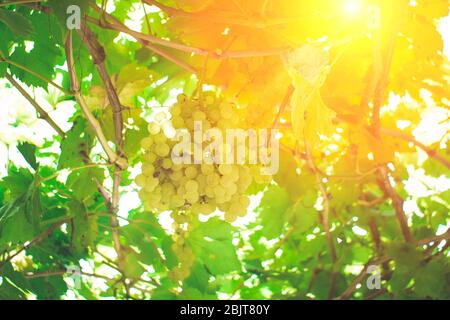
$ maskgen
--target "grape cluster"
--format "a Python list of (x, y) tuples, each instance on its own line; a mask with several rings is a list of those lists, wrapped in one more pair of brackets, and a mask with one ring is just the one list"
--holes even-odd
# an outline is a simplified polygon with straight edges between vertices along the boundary
[[(188, 277), (195, 258), (191, 248), (185, 242), (189, 232), (190, 221), (197, 214), (209, 215), (219, 210), (224, 213), (225, 220), (232, 222), (238, 218), (246, 215), (250, 200), (246, 192), (252, 183), (265, 184), (270, 183), (271, 177), (263, 175), (258, 164), (247, 165), (248, 153), (242, 163), (234, 164), (216, 163), (212, 161), (203, 161), (199, 164), (181, 164), (173, 160), (172, 153), (174, 146), (179, 142), (175, 137), (176, 129), (185, 129), (193, 136), (194, 128), (196, 123), (201, 123), (203, 131), (214, 128), (220, 130), (225, 138), (225, 129), (245, 129), (245, 118), (235, 104), (222, 101), (212, 93), (203, 93), (201, 99), (189, 99), (186, 95), (182, 94), (177, 97), (177, 102), (169, 109), (169, 113), (157, 113), (148, 127), (149, 136), (140, 141), (144, 152), (144, 159), (141, 172), (135, 179), (136, 184), (141, 188), (139, 194), (143, 202), (145, 210), (156, 212), (171, 211), (171, 216), (174, 221), (174, 243), (172, 248), (179, 259), (179, 264), (169, 272), (170, 277), (176, 281), (182, 281)], [(231, 145), (222, 145), (222, 153), (226, 158), (227, 152), (231, 152)], [(211, 159), (216, 154), (209, 154), (205, 152), (202, 157)], [(199, 142), (192, 141), (191, 146), (194, 151), (194, 144)], [(209, 144), (202, 141), (202, 148)], [(235, 144), (236, 149), (241, 145)]]
[[(245, 216), (250, 202), (249, 198), (245, 193), (253, 181), (260, 184), (269, 183), (270, 176), (261, 175), (259, 165), (235, 164), (177, 164), (172, 161), (171, 150), (177, 142), (173, 137), (174, 129), (186, 129), (193, 133), (195, 121), (201, 122), (203, 130), (218, 128), (224, 132), (229, 128), (246, 128), (240, 119), (240, 110), (232, 103), (223, 102), (211, 93), (204, 93), (203, 99), (190, 99), (185, 95), (178, 95), (177, 103), (170, 108), (170, 118), (164, 113), (158, 113), (153, 122), (149, 124), (148, 129), (150, 136), (143, 139), (140, 144), (145, 151), (141, 174), (136, 177), (135, 183), (141, 187), (140, 196), (146, 210), (160, 212), (169, 210), (176, 211), (189, 211), (206, 215), (211, 214), (218, 209), (223, 212), (226, 220), (233, 223), (238, 217)], [(230, 152), (225, 144), (223, 153)]]

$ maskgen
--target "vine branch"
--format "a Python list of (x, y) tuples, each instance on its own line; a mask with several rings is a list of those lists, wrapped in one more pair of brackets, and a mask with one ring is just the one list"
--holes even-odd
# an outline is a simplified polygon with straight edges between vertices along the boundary
[[(172, 41), (159, 38), (149, 34), (145, 34), (130, 29), (115, 19), (112, 23), (92, 18), (86, 20), (101, 27), (130, 35), (137, 40), (142, 40), (154, 44), (162, 46), (184, 52), (204, 56), (209, 56), (217, 59), (236, 58), (248, 58), (255, 57), (278, 56), (289, 51), (291, 48), (275, 48), (263, 50), (237, 51), (223, 51), (219, 49), (215, 50), (210, 50), (187, 45)], [(92, 6), (95, 10), (99, 11), (101, 15), (107, 16), (111, 16), (96, 6)]]
[(122, 116), (123, 107), (121, 104), (116, 90), (107, 71), (104, 63), (105, 59), (105, 53), (104, 49), (100, 44), (95, 36), (85, 23), (82, 23), (81, 28), (79, 31), (82, 40), (88, 49), (92, 57), (93, 61), (102, 80), (103, 81), (107, 96), (111, 105), (113, 114), (113, 119), (115, 130), (115, 137), (118, 148), (123, 148), (123, 114)]
[(115, 164), (121, 168), (125, 169), (128, 165), (127, 160), (117, 155), (112, 149), (109, 145), (105, 135), (98, 121), (91, 112), (88, 107), (84, 98), (81, 93), (80, 87), (76, 73), (74, 60), (73, 57), (72, 38), (72, 34), (70, 31), (66, 41), (66, 56), (68, 67), (72, 88), (74, 92), (75, 97), (79, 104), (82, 111), (96, 135), (99, 141), (107, 155), (111, 163)]

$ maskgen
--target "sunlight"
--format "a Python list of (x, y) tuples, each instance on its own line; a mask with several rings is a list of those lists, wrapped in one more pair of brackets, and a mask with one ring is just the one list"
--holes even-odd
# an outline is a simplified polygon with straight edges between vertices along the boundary
[(347, 14), (351, 15), (355, 15), (358, 14), (361, 8), (361, 4), (359, 0), (349, 0), (345, 2), (344, 6), (344, 10)]

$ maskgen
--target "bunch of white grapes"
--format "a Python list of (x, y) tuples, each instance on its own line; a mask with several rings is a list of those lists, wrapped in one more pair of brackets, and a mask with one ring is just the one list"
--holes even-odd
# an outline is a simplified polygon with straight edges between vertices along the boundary
[(189, 223), (192, 217), (186, 212), (182, 211), (172, 211), (172, 217), (174, 220), (174, 225), (175, 233), (173, 237), (174, 242), (171, 248), (178, 258), (179, 262), (177, 266), (170, 270), (169, 277), (176, 281), (182, 281), (187, 278), (190, 274), (190, 270), (195, 261), (195, 257), (191, 248), (186, 243), (186, 239), (190, 230), (191, 225)]
[[(169, 109), (170, 117), (165, 113), (158, 113), (148, 127), (150, 135), (141, 141), (141, 145), (144, 150), (144, 162), (142, 166), (142, 172), (135, 179), (136, 184), (141, 187), (140, 196), (147, 211), (161, 212), (169, 210), (176, 212), (185, 211), (197, 214), (209, 215), (219, 210), (223, 212), (226, 220), (232, 222), (238, 218), (246, 215), (250, 200), (246, 193), (253, 181), (260, 184), (266, 184), (271, 180), (271, 176), (266, 176), (261, 174), (259, 165), (237, 164), (179, 164), (172, 161), (172, 148), (179, 142), (173, 138), (176, 129), (187, 129), (193, 135), (195, 121), (202, 123), (202, 130), (217, 128), (222, 131), (225, 138), (225, 129), (245, 129), (245, 124), (241, 121), (240, 110), (232, 103), (224, 102), (211, 93), (204, 93), (202, 99), (189, 99), (186, 95), (182, 94), (177, 97), (177, 102)], [(230, 152), (230, 148), (225, 145), (224, 152)]]

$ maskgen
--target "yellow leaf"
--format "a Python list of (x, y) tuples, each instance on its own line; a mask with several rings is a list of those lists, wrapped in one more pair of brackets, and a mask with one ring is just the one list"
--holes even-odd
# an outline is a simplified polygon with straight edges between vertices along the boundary
[(292, 109), (291, 116), (291, 120), (294, 133), (298, 141), (302, 142), (307, 141), (312, 145), (320, 141), (321, 136), (325, 136), (333, 132), (332, 120), (335, 116), (335, 112), (328, 108), (323, 101), (320, 92), (320, 88), (323, 84), (326, 78), (328, 69), (328, 55), (322, 48), (306, 45), (301, 48), (294, 51), (287, 55), (285, 60), (295, 89), (291, 102)]

